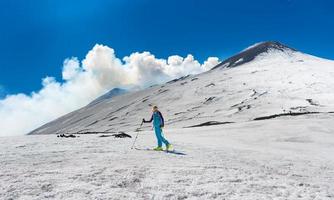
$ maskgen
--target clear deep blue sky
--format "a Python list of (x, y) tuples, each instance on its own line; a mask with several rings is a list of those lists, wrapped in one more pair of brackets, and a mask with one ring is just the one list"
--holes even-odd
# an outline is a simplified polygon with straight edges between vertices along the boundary
[(185, 56), (189, 52), (202, 62), (207, 56), (217, 56), (223, 59), (256, 42), (268, 40), (276, 40), (305, 52), (334, 60), (334, 3), (330, 0), (264, 0), (260, 1), (240, 0), (226, 1), (218, 0), (114, 0), (0, 0), (0, 96), (10, 93), (22, 92), (27, 93), (40, 88), (40, 80), (47, 75), (54, 76), (60, 81), (63, 60), (68, 57), (76, 56), (81, 60), (96, 43), (104, 44), (114, 48), (118, 57), (122, 57), (136, 51), (149, 51), (159, 57), (166, 57), (173, 54)]

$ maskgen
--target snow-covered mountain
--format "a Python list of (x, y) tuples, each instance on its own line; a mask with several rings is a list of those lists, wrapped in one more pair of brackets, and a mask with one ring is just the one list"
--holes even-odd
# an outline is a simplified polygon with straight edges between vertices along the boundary
[(204, 123), (209, 124), (232, 122), (236, 123), (257, 120), (261, 120), (288, 115), (297, 115), (321, 113), (325, 115), (334, 111), (334, 61), (319, 58), (301, 52), (277, 42), (263, 42), (252, 46), (242, 51), (236, 55), (224, 61), (209, 71), (198, 75), (188, 76), (173, 80), (165, 84), (154, 86), (141, 91), (125, 93), (109, 98), (100, 97), (89, 105), (59, 118), (33, 131), (29, 134), (83, 133), (92, 132), (134, 131), (139, 125), (142, 119), (150, 117), (151, 105), (158, 105), (166, 120), (166, 126), (170, 128), (179, 128), (198, 125)]

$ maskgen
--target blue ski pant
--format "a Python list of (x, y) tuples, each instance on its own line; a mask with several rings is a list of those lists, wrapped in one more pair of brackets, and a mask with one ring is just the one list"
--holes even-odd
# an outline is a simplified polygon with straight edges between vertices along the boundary
[(162, 132), (162, 128), (158, 127), (154, 127), (155, 132), (157, 140), (158, 146), (158, 147), (162, 147), (162, 143), (164, 143), (166, 146), (169, 145), (169, 142), (163, 137)]

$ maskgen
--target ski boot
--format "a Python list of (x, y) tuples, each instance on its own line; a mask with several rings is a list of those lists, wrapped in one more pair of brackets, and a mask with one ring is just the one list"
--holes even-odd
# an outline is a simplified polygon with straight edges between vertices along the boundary
[(171, 144), (167, 144), (169, 145), (166, 145), (166, 151), (173, 151), (173, 146)]
[(163, 151), (163, 148), (161, 147), (157, 147), (152, 150), (156, 151)]

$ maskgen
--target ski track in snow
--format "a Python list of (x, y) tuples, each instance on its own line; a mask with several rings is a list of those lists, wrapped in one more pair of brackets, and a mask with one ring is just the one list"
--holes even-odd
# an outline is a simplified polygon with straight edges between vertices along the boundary
[[(81, 135), (77, 138), (58, 138), (54, 135), (43, 135), (0, 138), (0, 156), (1, 160), (0, 171), (0, 199), (156, 199), (317, 199), (321, 200), (334, 199), (334, 137), (333, 114), (323, 115), (319, 114), (310, 116), (286, 117), (271, 120), (237, 123), (198, 128), (170, 129), (165, 130), (167, 138), (173, 143), (176, 150), (187, 155), (179, 155), (162, 152), (131, 150), (133, 139), (100, 138), (99, 135)], [(155, 139), (151, 130), (141, 131), (135, 147), (142, 148), (154, 147)], [(134, 137), (136, 132), (128, 132)]]

